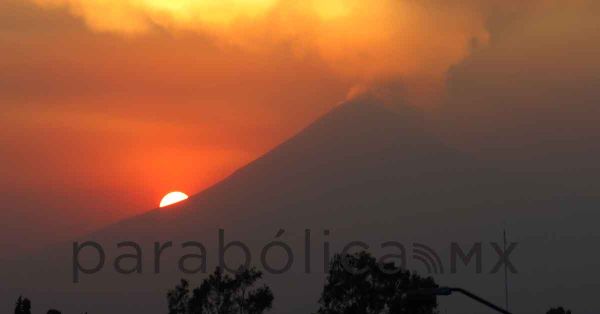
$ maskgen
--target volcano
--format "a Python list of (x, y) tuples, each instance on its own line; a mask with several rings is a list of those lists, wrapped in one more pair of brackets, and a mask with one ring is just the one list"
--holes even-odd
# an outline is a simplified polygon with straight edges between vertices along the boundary
[[(535, 286), (552, 285), (544, 269), (527, 268), (540, 258), (552, 256), (552, 249), (539, 238), (541, 230), (534, 227), (541, 223), (556, 227), (564, 217), (553, 216), (552, 208), (578, 204), (582, 214), (594, 203), (580, 196), (565, 196), (563, 186), (548, 186), (545, 176), (520, 174), (476, 159), (450, 147), (428, 132), (418, 111), (410, 108), (389, 109), (372, 100), (364, 99), (343, 103), (293, 137), (212, 187), (168, 208), (157, 209), (110, 226), (93, 234), (82, 237), (77, 241), (96, 241), (104, 248), (106, 256), (105, 266), (95, 274), (79, 274), (78, 283), (74, 283), (72, 243), (58, 246), (7, 269), (20, 269), (25, 276), (12, 272), (4, 276), (9, 285), (3, 290), (3, 304), (8, 304), (20, 294), (26, 294), (43, 306), (60, 308), (69, 313), (162, 313), (166, 311), (165, 293), (184, 276), (196, 285), (206, 274), (183, 274), (177, 270), (177, 260), (191, 250), (181, 246), (191, 241), (201, 243), (206, 250), (208, 272), (218, 265), (220, 236), (226, 244), (239, 240), (249, 249), (252, 264), (261, 269), (261, 251), (272, 241), (285, 242), (293, 253), (293, 264), (282, 274), (266, 272), (266, 280), (275, 293), (274, 313), (314, 313), (325, 276), (328, 256), (341, 251), (349, 243), (363, 243), (376, 255), (401, 252), (409, 262), (406, 266), (428, 276), (431, 268), (412, 259), (412, 244), (419, 243), (435, 249), (440, 260), (436, 278), (439, 282), (472, 286), (501, 300), (502, 274), (477, 273), (473, 265), (460, 265), (463, 273), (450, 270), (451, 243), (460, 244), (466, 250), (479, 243), (485, 243), (483, 252), (485, 272), (489, 272), (496, 262), (496, 253), (487, 246), (487, 242), (496, 241), (505, 223), (518, 220), (518, 225), (512, 224), (521, 240), (539, 244), (518, 255), (530, 277), (536, 279)], [(123, 275), (114, 271), (113, 264), (117, 255), (131, 252), (116, 245), (125, 241), (137, 242), (143, 250), (144, 263), (142, 273)], [(227, 265), (233, 267), (248, 259), (239, 245), (226, 252)], [(282, 266), (290, 255), (274, 248), (268, 258), (273, 269)], [(155, 248), (156, 242), (173, 244), (160, 258), (158, 274)], [(83, 259), (88, 267), (98, 258), (93, 251)], [(532, 297), (526, 291), (514, 296), (516, 303)], [(401, 244), (404, 250), (384, 246), (391, 241)], [(540, 300), (550, 294), (539, 293)]]

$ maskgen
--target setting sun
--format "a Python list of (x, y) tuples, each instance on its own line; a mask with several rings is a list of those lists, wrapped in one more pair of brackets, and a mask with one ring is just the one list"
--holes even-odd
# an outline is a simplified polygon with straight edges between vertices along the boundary
[(162, 198), (162, 199), (159, 206), (162, 208), (182, 201), (187, 199), (188, 197), (189, 196), (184, 193), (180, 192), (170, 192)]

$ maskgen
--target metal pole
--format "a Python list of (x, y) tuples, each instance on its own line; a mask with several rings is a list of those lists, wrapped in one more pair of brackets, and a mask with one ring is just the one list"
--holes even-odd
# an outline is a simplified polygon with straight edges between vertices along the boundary
[[(508, 266), (506, 262), (504, 265), (505, 289), (505, 307), (508, 311), (509, 307), (509, 303), (508, 288), (508, 272), (507, 268)], [(507, 246), (506, 229), (504, 229), (503, 236), (504, 248), (504, 252), (506, 252)]]
[(449, 296), (454, 292), (458, 292), (487, 306), (503, 314), (512, 314), (511, 312), (496, 305), (466, 290), (461, 288), (445, 287), (438, 287), (440, 288), (426, 289), (420, 289), (411, 291), (406, 294), (411, 295), (421, 295), (444, 296)]
[(464, 289), (460, 288), (451, 288), (449, 289), (453, 292), (459, 292), (483, 304), (501, 313), (506, 314), (512, 314), (512, 313), (476, 295)]

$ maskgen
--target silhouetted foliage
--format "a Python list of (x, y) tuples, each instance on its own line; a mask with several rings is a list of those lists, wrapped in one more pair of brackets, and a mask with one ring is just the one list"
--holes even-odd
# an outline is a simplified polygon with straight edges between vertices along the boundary
[(51, 310), (48, 310), (47, 314), (61, 314), (61, 312), (57, 310), (53, 309), (49, 309)]
[(232, 313), (249, 314), (260, 314), (265, 312), (271, 308), (274, 297), (269, 287), (265, 286), (254, 288), (255, 284), (262, 278), (262, 273), (253, 268), (251, 269), (240, 269), (233, 278), (223, 273), (222, 269), (217, 268), (214, 273), (204, 280), (200, 286), (196, 288), (190, 293), (189, 283), (184, 279), (175, 289), (169, 291), (167, 296), (168, 302), (169, 314), (198, 314), (211, 313), (228, 314)]
[(169, 314), (183, 314), (188, 313), (187, 309), (189, 300), (189, 284), (186, 280), (182, 279), (179, 285), (176, 286), (175, 289), (169, 291), (167, 295), (168, 303)]
[(560, 307), (554, 308), (552, 308), (545, 313), (547, 314), (571, 314), (571, 311), (569, 310), (565, 310), (561, 305)]
[(20, 295), (16, 302), (14, 313), (15, 314), (20, 314), (22, 311), (22, 298)]
[(31, 314), (31, 303), (29, 299), (25, 298), (23, 298), (20, 296), (17, 300), (14, 313), (17, 314)]
[(424, 278), (398, 267), (393, 263), (378, 263), (375, 258), (365, 252), (352, 255), (336, 255), (332, 261), (327, 280), (319, 302), (320, 303), (319, 314), (354, 314), (358, 313), (365, 314), (385, 313), (406, 314), (428, 314), (437, 313), (437, 300), (435, 296), (424, 296), (417, 293), (419, 289), (429, 289), (438, 287), (431, 277)]

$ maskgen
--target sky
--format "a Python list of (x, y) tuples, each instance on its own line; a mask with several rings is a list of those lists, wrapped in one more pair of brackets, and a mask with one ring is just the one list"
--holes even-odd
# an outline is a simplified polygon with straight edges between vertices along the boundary
[(597, 125), (600, 76), (600, 23), (597, 18), (600, 5), (594, 0), (532, 0), (528, 1), (468, 0), (451, 2), (438, 0), (322, 0), (300, 1), (276, 0), (205, 0), (191, 1), (113, 0), (4, 0), (0, 2), (0, 196), (3, 200), (0, 210), (0, 245), (15, 252), (38, 248), (50, 242), (94, 230), (109, 223), (155, 208), (163, 195), (174, 189), (191, 194), (201, 191), (277, 145), (344, 100), (366, 93), (374, 94), (390, 107), (410, 105), (425, 112), (431, 129), (457, 148), (487, 156), (514, 158), (544, 156), (548, 151), (561, 156), (577, 151), (577, 162), (586, 162), (583, 152), (595, 150), (600, 132)]

